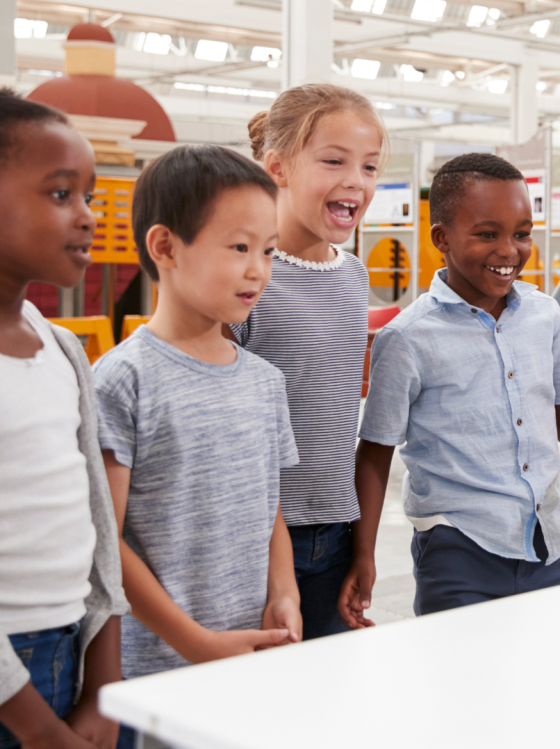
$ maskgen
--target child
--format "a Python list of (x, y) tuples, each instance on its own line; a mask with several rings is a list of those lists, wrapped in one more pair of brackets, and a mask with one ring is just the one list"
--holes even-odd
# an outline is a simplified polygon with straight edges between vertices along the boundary
[(362, 601), (368, 601), (373, 583), (373, 566), (360, 550), (359, 532), (352, 540), (351, 523), (359, 530), (360, 510), (354, 484), (355, 450), (367, 333), (368, 275), (360, 260), (332, 245), (344, 243), (358, 225), (374, 194), (377, 172), (389, 142), (384, 125), (367, 98), (351, 90), (330, 85), (306, 85), (283, 92), (269, 111), (258, 114), (248, 123), (253, 152), (279, 188), (279, 239), (272, 266), (272, 280), (245, 324), (232, 329), (243, 346), (281, 368), (286, 378), (290, 414), (300, 458), (299, 465), (281, 471), (281, 506), (292, 539), (306, 640), (347, 630), (339, 620), (337, 604), (359, 589)]
[[(101, 441), (120, 532), (124, 587), (134, 615), (123, 619), (123, 676), (129, 678), (252, 651), (301, 639), (301, 618), (289, 536), (279, 509), (279, 469), (297, 463), (297, 452), (290, 424), (283, 375), (274, 367), (221, 337), (221, 323), (242, 323), (269, 281), (272, 252), (276, 242), (276, 188), (261, 168), (236, 153), (217, 147), (178, 148), (157, 160), (138, 178), (133, 205), (133, 225), (142, 266), (158, 284), (158, 305), (152, 320), (97, 363), (95, 369)], [(132, 746), (133, 732), (123, 728), (119, 747)]]
[(68, 331), (50, 325), (24, 297), (30, 280), (70, 287), (78, 285), (92, 259), (88, 252), (96, 224), (89, 207), (95, 180), (94, 150), (59, 111), (20, 99), (7, 89), (0, 91), (0, 376), (2, 383), (0, 408), (0, 746), (5, 749), (17, 747), (55, 749), (111, 749), (117, 742), (118, 726), (101, 717), (96, 710), (97, 689), (103, 684), (120, 679), (120, 615), (129, 609), (122, 590), (115, 520), (99, 448), (89, 365), (79, 341)]
[[(415, 613), (419, 615), (560, 584), (560, 513), (558, 431), (557, 427), (560, 399), (560, 311), (556, 302), (531, 285), (516, 280), (532, 252), (532, 218), (527, 186), (520, 172), (504, 160), (490, 154), (471, 154), (453, 159), (438, 171), (429, 192), (433, 243), (445, 255), (447, 268), (437, 272), (430, 290), (379, 332), (372, 349), (370, 386), (358, 450), (357, 481), (372, 558), (393, 448), (407, 441), (401, 453), (409, 471), (403, 485), (405, 511), (415, 527), (412, 549), (416, 582)], [(360, 612), (358, 600), (349, 607)]]

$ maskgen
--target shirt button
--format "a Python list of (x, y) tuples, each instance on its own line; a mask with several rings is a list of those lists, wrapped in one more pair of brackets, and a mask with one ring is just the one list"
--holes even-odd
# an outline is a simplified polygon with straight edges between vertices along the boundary
[(537, 504), (536, 509), (538, 511), (540, 511), (541, 507), (541, 504)]
[(500, 329), (497, 325), (496, 327), (496, 332), (499, 333), (500, 331)]
[(471, 310), (472, 313), (476, 314), (477, 312), (477, 310), (473, 308)]
[(529, 465), (528, 464), (524, 464), (523, 466), (523, 470), (526, 471), (530, 470), (529, 469)]
[(521, 418), (518, 418), (517, 420), (517, 424), (520, 425), (522, 425), (523, 421)]
[(511, 379), (515, 376), (514, 375), (513, 371), (509, 371), (508, 374), (508, 378)]

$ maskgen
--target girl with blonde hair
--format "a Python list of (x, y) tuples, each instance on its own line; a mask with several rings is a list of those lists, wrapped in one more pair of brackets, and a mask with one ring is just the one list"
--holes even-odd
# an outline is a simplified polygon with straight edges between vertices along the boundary
[(361, 542), (359, 525), (360, 511), (354, 483), (355, 450), (367, 330), (368, 274), (359, 259), (337, 247), (349, 239), (374, 195), (378, 170), (387, 153), (388, 138), (385, 126), (369, 100), (353, 90), (326, 84), (310, 84), (287, 90), (278, 97), (270, 111), (256, 114), (248, 125), (253, 153), (279, 188), (279, 242), (274, 254), (271, 280), (246, 323), (231, 328), (241, 345), (279, 367), (285, 375), (291, 419), (301, 463), (281, 471), (281, 507), (292, 538), (297, 581), (300, 589), (304, 640), (373, 624), (362, 613), (369, 605), (375, 574), (373, 555)]

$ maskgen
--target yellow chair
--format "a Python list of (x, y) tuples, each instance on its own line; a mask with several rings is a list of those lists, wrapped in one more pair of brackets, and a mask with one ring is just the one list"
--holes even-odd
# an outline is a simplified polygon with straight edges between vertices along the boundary
[(137, 329), (140, 325), (145, 324), (151, 319), (151, 316), (131, 315), (127, 315), (123, 317), (123, 322), (121, 332), (121, 341), (125, 340), (128, 337)]
[(84, 347), (90, 363), (92, 364), (115, 345), (110, 319), (105, 316), (93, 316), (87, 317), (50, 318), (50, 322), (68, 329), (76, 335), (80, 337), (88, 336)]

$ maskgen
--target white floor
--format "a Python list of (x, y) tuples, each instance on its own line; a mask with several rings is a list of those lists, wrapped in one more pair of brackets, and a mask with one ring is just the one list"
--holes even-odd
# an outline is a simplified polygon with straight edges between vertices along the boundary
[(390, 474), (386, 498), (378, 535), (376, 555), (377, 580), (373, 590), (372, 601), (369, 617), (378, 625), (387, 623), (414, 616), (412, 607), (415, 585), (412, 573), (412, 559), (410, 549), (413, 527), (403, 513), (401, 495), (401, 485), (405, 467), (397, 451), (395, 451)]

